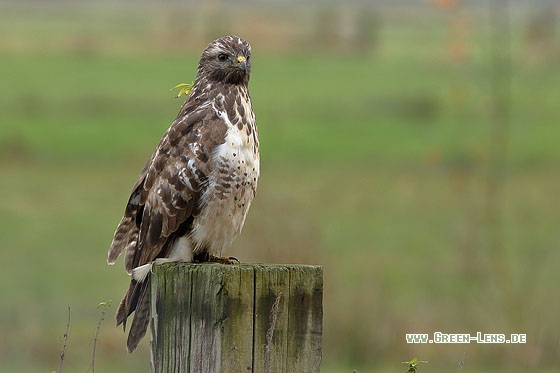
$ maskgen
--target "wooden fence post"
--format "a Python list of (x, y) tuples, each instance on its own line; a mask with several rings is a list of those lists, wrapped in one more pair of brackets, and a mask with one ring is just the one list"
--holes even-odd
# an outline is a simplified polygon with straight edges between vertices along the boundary
[(189, 263), (169, 263), (154, 266), (151, 281), (151, 372), (291, 372), (320, 372), (322, 341), (322, 297), (323, 289), (322, 266), (252, 264), (226, 265), (210, 263), (195, 264)]

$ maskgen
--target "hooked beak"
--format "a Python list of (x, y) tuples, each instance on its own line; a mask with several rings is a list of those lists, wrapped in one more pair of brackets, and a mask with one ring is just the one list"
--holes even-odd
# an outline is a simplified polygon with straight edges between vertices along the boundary
[(247, 70), (247, 62), (245, 57), (240, 55), (236, 59), (238, 69), (239, 68), (244, 72), (248, 71)]

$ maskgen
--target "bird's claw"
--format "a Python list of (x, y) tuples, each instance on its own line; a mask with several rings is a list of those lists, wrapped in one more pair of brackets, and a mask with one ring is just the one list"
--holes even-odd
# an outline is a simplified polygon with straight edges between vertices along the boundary
[(231, 256), (226, 258), (227, 257), (219, 257), (211, 255), (210, 255), (208, 259), (208, 262), (211, 262), (223, 264), (238, 264), (241, 262), (235, 257)]

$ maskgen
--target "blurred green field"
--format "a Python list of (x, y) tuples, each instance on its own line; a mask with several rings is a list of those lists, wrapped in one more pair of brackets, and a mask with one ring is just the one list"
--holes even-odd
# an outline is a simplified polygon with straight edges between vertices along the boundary
[[(560, 226), (558, 190), (560, 183), (560, 60), (536, 48), (525, 35), (530, 13), (515, 12), (512, 30), (512, 80), (507, 152), (499, 174), (491, 174), (493, 110), (490, 28), (484, 9), (464, 9), (459, 14), (425, 5), (412, 9), (371, 7), (379, 26), (367, 47), (347, 48), (335, 43), (318, 44), (312, 37), (294, 45), (269, 30), (258, 29), (273, 12), (272, 24), (287, 24), (286, 11), (256, 9), (227, 23), (226, 32), (240, 34), (253, 43), (253, 70), (250, 87), (260, 132), (262, 172), (258, 194), (243, 231), (229, 253), (245, 261), (321, 264), (325, 268), (323, 372), (404, 372), (402, 361), (417, 357), (431, 362), (420, 370), (428, 372), (456, 371), (461, 360), (467, 372), (558, 371), (559, 341)], [(136, 176), (182, 104), (168, 88), (194, 79), (198, 57), (214, 31), (197, 31), (191, 39), (180, 21), (189, 8), (166, 6), (110, 6), (83, 7), (34, 5), (29, 7), (3, 4), (0, 14), (0, 245), (2, 252), (0, 327), (0, 372), (56, 371), (66, 326), (67, 306), (71, 306), (71, 328), (63, 371), (85, 371), (90, 363), (93, 337), (100, 314), (97, 303), (110, 300), (114, 303), (102, 325), (95, 366), (99, 372), (132, 372), (149, 370), (148, 338), (132, 357), (125, 352), (125, 333), (113, 326), (113, 312), (129, 283), (120, 259), (115, 267), (106, 266), (106, 252)], [(437, 333), (526, 333), (528, 343), (523, 345), (405, 344), (405, 333)], [(455, 59), (449, 54), (454, 18), (463, 16), (469, 26), (464, 41), (469, 58)], [(313, 9), (304, 9), (289, 29), (302, 30)], [(488, 200), (488, 187), (498, 178), (497, 203)], [(267, 37), (283, 46), (276, 49)], [(551, 38), (559, 45), (558, 31)]]

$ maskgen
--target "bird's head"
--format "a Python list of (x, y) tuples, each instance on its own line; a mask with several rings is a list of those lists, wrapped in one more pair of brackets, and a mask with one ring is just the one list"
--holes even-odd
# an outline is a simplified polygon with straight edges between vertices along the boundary
[(218, 39), (210, 43), (203, 53), (199, 62), (198, 71), (198, 76), (205, 76), (212, 81), (230, 84), (248, 84), (251, 68), (251, 47), (248, 42), (236, 36), (227, 36)]

